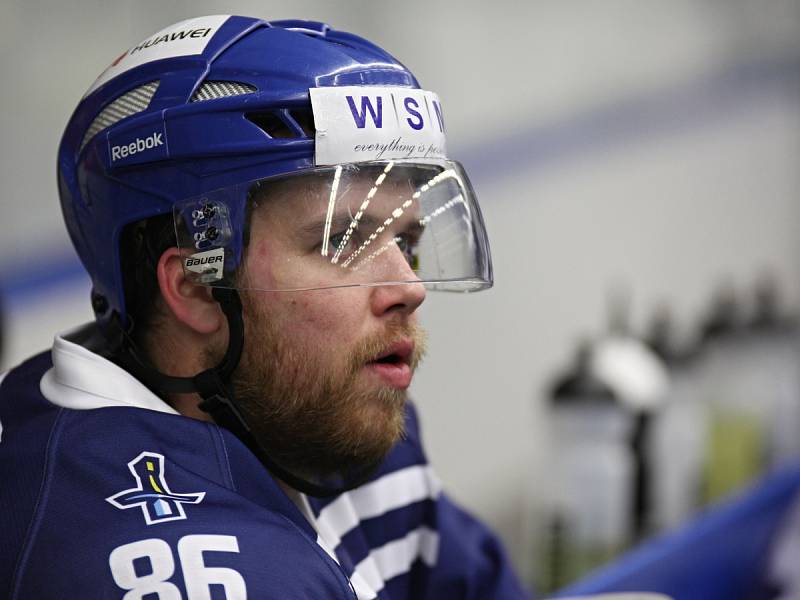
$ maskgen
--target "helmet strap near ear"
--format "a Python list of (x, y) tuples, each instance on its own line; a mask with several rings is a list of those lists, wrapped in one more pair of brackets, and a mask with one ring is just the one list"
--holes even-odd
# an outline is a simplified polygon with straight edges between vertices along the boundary
[(219, 304), (228, 321), (229, 341), (225, 355), (219, 364), (192, 377), (171, 376), (160, 372), (141, 356), (128, 331), (123, 328), (118, 320), (114, 320), (119, 349), (115, 355), (116, 360), (128, 371), (152, 390), (163, 393), (198, 393), (202, 399), (198, 407), (210, 415), (218, 426), (225, 428), (238, 438), (272, 474), (296, 490), (317, 497), (330, 497), (354, 488), (367, 481), (378, 466), (374, 465), (367, 467), (355, 478), (348, 480), (344, 486), (330, 486), (317, 484), (295, 475), (275, 462), (258, 442), (236, 404), (230, 379), (240, 360), (244, 342), (244, 330), (241, 300), (236, 289), (224, 288), (213, 288), (213, 297)]
[(226, 352), (219, 364), (193, 377), (183, 377), (167, 375), (159, 371), (144, 358), (132, 338), (130, 330), (123, 327), (119, 319), (112, 319), (112, 344), (116, 351), (112, 354), (122, 367), (154, 391), (164, 393), (199, 393), (204, 397), (203, 389), (210, 395), (216, 394), (227, 388), (227, 383), (239, 363), (244, 343), (244, 332), (241, 301), (236, 290), (227, 288), (214, 288), (212, 293), (214, 298), (220, 305), (228, 321), (229, 331), (229, 340)]

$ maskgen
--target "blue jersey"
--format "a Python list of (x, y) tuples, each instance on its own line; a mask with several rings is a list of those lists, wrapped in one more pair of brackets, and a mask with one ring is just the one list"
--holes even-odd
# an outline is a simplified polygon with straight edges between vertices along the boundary
[(23, 600), (121, 598), (125, 600), (354, 599), (514, 599), (527, 597), (511, 571), (498, 541), (480, 524), (449, 501), (441, 491), (421, 449), (416, 418), (410, 407), (407, 416), (407, 436), (394, 447), (373, 479), (359, 488), (324, 501), (285, 491), (239, 439), (215, 425), (178, 415), (123, 370), (80, 346), (58, 338), (52, 353), (41, 354), (6, 374), (0, 389), (0, 597)]

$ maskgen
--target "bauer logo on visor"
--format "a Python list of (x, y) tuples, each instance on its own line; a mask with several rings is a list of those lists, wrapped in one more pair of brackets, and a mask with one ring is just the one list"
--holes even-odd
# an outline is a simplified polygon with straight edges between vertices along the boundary
[(422, 90), (393, 87), (361, 86), (310, 88), (310, 94), (316, 130), (315, 161), (318, 166), (364, 161), (414, 159), (431, 160), (446, 158), (445, 135), (441, 103), (435, 93)]
[(222, 247), (211, 250), (194, 254), (186, 258), (184, 263), (186, 270), (199, 275), (196, 281), (203, 283), (210, 283), (221, 280), (223, 276), (224, 258), (225, 251)]

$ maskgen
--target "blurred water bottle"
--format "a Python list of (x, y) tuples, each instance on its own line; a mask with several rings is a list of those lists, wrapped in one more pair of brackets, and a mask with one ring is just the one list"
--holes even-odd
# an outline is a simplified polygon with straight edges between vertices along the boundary
[(709, 410), (709, 429), (703, 478), (703, 499), (707, 504), (741, 488), (754, 479), (766, 464), (769, 422), (772, 409), (770, 399), (765, 392), (762, 374), (758, 366), (757, 345), (753, 346), (753, 333), (744, 327), (732, 288), (724, 285), (716, 293), (713, 308), (703, 330), (703, 350), (702, 373), (704, 394)]
[(609, 305), (609, 333), (595, 344), (591, 367), (593, 374), (609, 388), (617, 399), (632, 416), (632, 426), (628, 442), (633, 462), (632, 504), (633, 534), (636, 541), (644, 538), (652, 529), (652, 498), (653, 458), (650, 454), (653, 418), (663, 404), (668, 389), (669, 377), (666, 367), (654, 352), (641, 340), (632, 334), (628, 322), (628, 295), (618, 290)]
[(556, 381), (551, 390), (549, 411), (550, 461), (555, 475), (548, 499), (545, 520), (544, 550), (541, 565), (540, 586), (543, 591), (553, 591), (618, 555), (629, 544), (632, 529), (631, 512), (633, 477), (633, 463), (628, 442), (633, 425), (631, 414), (616, 399), (611, 389), (592, 373), (592, 350), (588, 342), (580, 346), (573, 370)]
[(781, 305), (777, 279), (770, 273), (765, 271), (760, 278), (755, 288), (755, 310), (748, 327), (750, 334), (748, 343), (751, 347), (753, 377), (756, 378), (760, 395), (756, 400), (765, 403), (765, 409), (769, 411), (767, 426), (766, 455), (767, 465), (772, 468), (779, 467), (800, 457), (800, 346), (796, 322), (784, 314)]
[(648, 343), (665, 364), (669, 372), (669, 387), (664, 404), (656, 416), (653, 425), (650, 450), (654, 472), (652, 480), (653, 514), (653, 524), (656, 530), (670, 529), (682, 523), (694, 513), (699, 505), (703, 470), (706, 460), (706, 444), (708, 433), (708, 410), (703, 398), (697, 349), (685, 341), (679, 341), (671, 314), (667, 307), (661, 307), (656, 314), (647, 338)]

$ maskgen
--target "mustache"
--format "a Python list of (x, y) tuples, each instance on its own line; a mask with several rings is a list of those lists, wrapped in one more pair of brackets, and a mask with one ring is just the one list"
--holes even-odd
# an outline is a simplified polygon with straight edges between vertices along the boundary
[(414, 344), (414, 348), (409, 360), (409, 364), (412, 370), (416, 369), (424, 357), (427, 351), (427, 334), (422, 327), (414, 323), (402, 323), (390, 322), (384, 331), (361, 340), (354, 347), (349, 349), (350, 357), (348, 364), (348, 372), (355, 374), (368, 362), (373, 360), (395, 344), (404, 340), (411, 340)]

